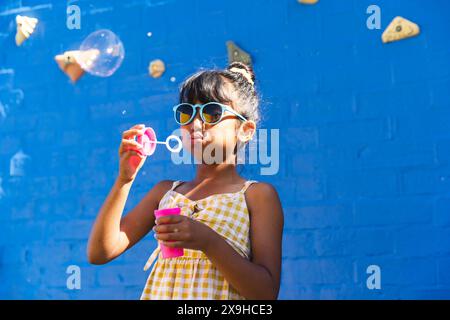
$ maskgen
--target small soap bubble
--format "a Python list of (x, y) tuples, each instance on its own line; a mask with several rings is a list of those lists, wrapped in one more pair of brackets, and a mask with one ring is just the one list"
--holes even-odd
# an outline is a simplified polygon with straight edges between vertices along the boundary
[(170, 80), (171, 82), (175, 82), (176, 80), (176, 78), (175, 77), (171, 77)]
[(147, 35), (149, 37), (153, 36), (152, 35), (152, 32), (148, 32)]
[(121, 65), (125, 55), (125, 51), (122, 43), (119, 37), (110, 30), (103, 29), (91, 33), (83, 42), (80, 47), (80, 53), (77, 60), (85, 71), (93, 75), (103, 77), (111, 76)]
[(126, 110), (123, 110), (122, 113), (122, 115), (125, 115), (126, 114)]

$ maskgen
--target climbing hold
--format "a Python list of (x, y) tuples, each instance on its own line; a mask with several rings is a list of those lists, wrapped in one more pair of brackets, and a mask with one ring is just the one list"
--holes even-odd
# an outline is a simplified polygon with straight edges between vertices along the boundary
[(24, 41), (29, 38), (32, 33), (33, 33), (36, 26), (38, 22), (38, 19), (30, 17), (18, 15), (17, 14), (16, 19), (17, 30), (15, 38), (16, 44), (17, 46), (21, 46)]
[(21, 150), (18, 151), (18, 152), (14, 154), (12, 158), (10, 160), (10, 176), (15, 177), (21, 176), (25, 176), (29, 171), (30, 167), (30, 162), (31, 158)]
[(95, 49), (90, 50), (84, 51), (77, 50), (73, 51), (67, 51), (63, 54), (55, 56), (55, 60), (60, 68), (71, 80), (74, 84), (84, 73), (84, 71), (80, 64), (87, 65), (91, 65), (95, 60), (99, 54), (99, 51)]
[(299, 3), (304, 4), (315, 4), (319, 1), (317, 0), (298, 0)]
[(252, 63), (251, 56), (246, 52), (240, 48), (232, 41), (228, 41), (226, 42), (228, 53), (228, 63), (230, 64), (233, 62), (241, 62), (247, 65), (251, 66)]
[(382, 35), (382, 39), (383, 43), (391, 42), (400, 40), (418, 35), (420, 33), (420, 29), (418, 25), (404, 18), (397, 16), (392, 21), (385, 30)]
[(165, 71), (165, 65), (163, 61), (158, 59), (150, 62), (149, 67), (149, 72), (150, 76), (154, 78), (158, 78), (162, 76), (162, 75)]

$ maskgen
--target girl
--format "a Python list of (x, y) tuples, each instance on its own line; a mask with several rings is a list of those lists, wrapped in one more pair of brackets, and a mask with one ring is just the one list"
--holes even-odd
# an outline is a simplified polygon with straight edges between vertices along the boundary
[[(120, 164), (118, 177), (99, 213), (91, 232), (87, 253), (90, 264), (104, 264), (121, 255), (153, 229), (158, 246), (147, 262), (144, 271), (155, 262), (141, 295), (141, 299), (277, 299), (280, 285), (283, 214), (278, 194), (270, 184), (245, 179), (236, 172), (237, 151), (254, 136), (258, 117), (258, 100), (254, 85), (255, 77), (251, 67), (235, 61), (224, 70), (204, 70), (193, 75), (183, 83), (180, 92), (180, 104), (174, 108), (175, 120), (181, 126), (183, 146), (198, 160), (195, 178), (191, 181), (178, 181), (165, 180), (156, 184), (135, 208), (122, 218), (123, 211), (132, 184), (146, 157), (139, 152), (141, 146), (134, 140), (135, 136), (143, 134), (144, 125), (137, 125), (124, 132), (119, 150)], [(167, 246), (184, 248), (184, 257), (163, 259), (160, 253), (160, 243)], [(154, 209), (181, 207), (181, 215), (160, 217), (155, 222)], [(210, 154), (201, 150), (212, 149)]]

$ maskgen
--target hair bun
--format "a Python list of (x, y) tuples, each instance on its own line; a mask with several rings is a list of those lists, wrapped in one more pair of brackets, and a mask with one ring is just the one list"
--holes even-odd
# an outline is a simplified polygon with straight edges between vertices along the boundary
[(228, 71), (242, 74), (253, 87), (255, 80), (255, 75), (253, 70), (252, 67), (241, 62), (232, 62), (227, 68)]

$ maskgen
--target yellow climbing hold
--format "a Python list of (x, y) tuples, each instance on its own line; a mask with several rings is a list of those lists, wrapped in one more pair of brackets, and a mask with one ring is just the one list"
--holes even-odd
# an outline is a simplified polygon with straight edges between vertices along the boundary
[(420, 29), (418, 25), (404, 18), (397, 16), (392, 21), (385, 30), (382, 35), (382, 39), (383, 43), (391, 42), (400, 40), (418, 35), (420, 33)]

